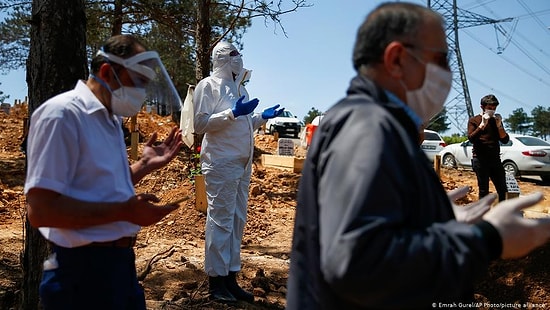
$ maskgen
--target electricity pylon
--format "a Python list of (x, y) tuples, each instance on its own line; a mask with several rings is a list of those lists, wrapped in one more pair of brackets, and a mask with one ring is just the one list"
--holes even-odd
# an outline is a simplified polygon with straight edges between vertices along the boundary
[(445, 18), (446, 24), (446, 33), (449, 50), (451, 54), (449, 61), (450, 68), (453, 73), (453, 80), (452, 87), (458, 94), (452, 98), (449, 97), (445, 105), (447, 116), (461, 133), (466, 131), (468, 119), (474, 115), (465, 72), (460, 50), (458, 34), (458, 29), (503, 22), (512, 21), (512, 18), (497, 20), (490, 18), (458, 8), (456, 4), (456, 0), (427, 0), (427, 6), (433, 10), (439, 13)]

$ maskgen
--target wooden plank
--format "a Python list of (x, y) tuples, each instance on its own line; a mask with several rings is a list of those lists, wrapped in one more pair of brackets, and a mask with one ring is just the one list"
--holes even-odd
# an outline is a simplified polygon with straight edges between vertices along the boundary
[(130, 127), (129, 129), (131, 133), (131, 149), (130, 153), (131, 159), (136, 160), (138, 159), (138, 149), (139, 137), (139, 133), (137, 130), (137, 116), (132, 116), (131, 119), (130, 123)]
[(207, 200), (205, 182), (204, 175), (195, 175), (195, 206), (196, 210), (200, 211), (206, 214), (207, 212)]
[(131, 159), (136, 160), (138, 159), (138, 148), (139, 136), (139, 132), (135, 131), (136, 132), (131, 132), (131, 148), (130, 153)]
[(278, 155), (262, 154), (262, 165), (265, 167), (272, 167), (281, 169), (294, 172), (301, 172), (304, 160), (304, 159), (293, 157), (295, 156), (284, 156)]
[(436, 155), (435, 154), (433, 163), (434, 165), (434, 169), (439, 178), (440, 177), (441, 171), (441, 157), (440, 155)]

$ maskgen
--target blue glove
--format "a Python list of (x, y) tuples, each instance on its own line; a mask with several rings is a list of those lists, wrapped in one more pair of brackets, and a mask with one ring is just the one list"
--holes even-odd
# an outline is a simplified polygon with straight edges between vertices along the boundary
[(259, 99), (255, 98), (247, 102), (243, 102), (245, 96), (241, 96), (236, 102), (233, 108), (232, 109), (233, 114), (235, 118), (242, 115), (247, 115), (254, 111), (254, 110), (257, 106), (259, 103)]
[(265, 119), (269, 119), (274, 118), (280, 115), (281, 115), (285, 108), (282, 108), (278, 109), (280, 105), (278, 104), (275, 105), (275, 106), (265, 109), (262, 113), (262, 118)]

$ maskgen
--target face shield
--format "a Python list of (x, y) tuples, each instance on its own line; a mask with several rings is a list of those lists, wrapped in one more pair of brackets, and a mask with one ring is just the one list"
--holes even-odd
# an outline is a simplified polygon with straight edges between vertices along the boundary
[(137, 54), (129, 58), (125, 59), (112, 54), (99, 51), (98, 54), (104, 57), (107, 61), (119, 64), (126, 68), (129, 75), (133, 83), (135, 88), (142, 88), (146, 90), (146, 97), (144, 103), (148, 108), (156, 110), (157, 114), (164, 116), (174, 114), (180, 110), (181, 106), (181, 100), (157, 52), (153, 51), (148, 51)]

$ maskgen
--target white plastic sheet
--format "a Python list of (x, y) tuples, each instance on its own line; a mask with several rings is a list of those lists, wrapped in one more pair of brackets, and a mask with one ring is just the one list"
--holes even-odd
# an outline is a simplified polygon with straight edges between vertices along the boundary
[(189, 85), (188, 89), (187, 94), (185, 99), (181, 110), (180, 123), (180, 128), (182, 131), (182, 139), (185, 144), (190, 148), (192, 148), (194, 142), (194, 138), (193, 134), (194, 130), (194, 115), (193, 100), (194, 86)]

